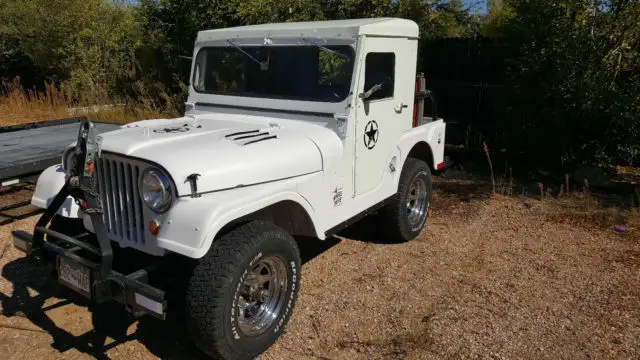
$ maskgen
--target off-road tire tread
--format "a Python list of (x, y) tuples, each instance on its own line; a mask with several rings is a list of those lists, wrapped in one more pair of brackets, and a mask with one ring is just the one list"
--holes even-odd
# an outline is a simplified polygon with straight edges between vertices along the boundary
[[(228, 296), (228, 292), (233, 291), (233, 276), (239, 268), (243, 266), (242, 261), (248, 254), (252, 254), (254, 250), (253, 245), (265, 236), (274, 237), (279, 237), (290, 243), (299, 260), (299, 250), (295, 241), (286, 231), (271, 223), (263, 221), (254, 221), (240, 226), (230, 231), (218, 239), (214, 241), (208, 253), (200, 260), (193, 273), (186, 294), (186, 300), (185, 309), (187, 313), (187, 325), (193, 340), (200, 349), (208, 355), (216, 359), (235, 359), (239, 357), (224, 341), (224, 331), (222, 325), (224, 320), (224, 311), (216, 311), (216, 306), (223, 307)], [(256, 358), (257, 354), (243, 354), (250, 358)], [(285, 326), (289, 319), (290, 315), (285, 318)], [(296, 290), (294, 303), (298, 294)]]

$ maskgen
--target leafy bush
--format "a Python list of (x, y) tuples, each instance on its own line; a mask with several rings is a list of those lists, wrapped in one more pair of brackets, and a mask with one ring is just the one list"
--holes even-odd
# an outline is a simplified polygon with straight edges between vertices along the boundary
[[(41, 69), (45, 78), (34, 80), (41, 84), (48, 80), (58, 84), (65, 83), (74, 99), (90, 102), (114, 94), (116, 85), (120, 79), (127, 77), (134, 67), (135, 51), (141, 40), (139, 26), (131, 9), (126, 5), (98, 0), (0, 0), (0, 38), (4, 39), (0, 44), (1, 52), (12, 54), (8, 57), (26, 57), (32, 62), (34, 67)], [(20, 74), (2, 73), (0, 77), (9, 78)]]
[(502, 33), (514, 48), (514, 53), (508, 60), (508, 95), (505, 99), (505, 116), (501, 125), (512, 141), (511, 147), (537, 154), (548, 161), (568, 165), (588, 162), (638, 164), (640, 160), (640, 59), (638, 51), (640, 44), (640, 4), (636, 1), (614, 0), (508, 0), (510, 16), (501, 28)]

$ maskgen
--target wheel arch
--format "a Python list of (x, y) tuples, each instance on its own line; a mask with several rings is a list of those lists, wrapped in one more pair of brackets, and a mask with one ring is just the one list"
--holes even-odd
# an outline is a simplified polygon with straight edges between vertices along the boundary
[(310, 215), (305, 208), (299, 203), (290, 199), (284, 199), (230, 221), (226, 224), (217, 232), (213, 241), (239, 226), (249, 222), (258, 220), (267, 221), (280, 227), (292, 235), (297, 236), (317, 237), (316, 227)]
[(413, 137), (406, 140), (398, 146), (398, 152), (400, 160), (398, 167), (398, 172), (394, 179), (394, 190), (398, 188), (401, 175), (407, 163), (407, 160), (411, 158), (422, 160), (426, 163), (432, 174), (436, 170), (436, 158), (429, 142), (422, 140), (422, 138)]
[[(406, 158), (416, 158), (426, 162), (430, 169), (435, 169), (434, 163), (435, 163), (432, 149), (428, 143), (424, 141), (420, 141), (413, 145)], [(405, 164), (406, 160), (405, 158)]]

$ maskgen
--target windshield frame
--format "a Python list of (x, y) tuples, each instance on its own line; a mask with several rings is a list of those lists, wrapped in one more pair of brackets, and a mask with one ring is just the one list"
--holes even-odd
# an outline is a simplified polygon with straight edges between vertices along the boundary
[[(304, 38), (298, 37), (267, 37), (257, 38), (231, 38), (198, 42), (194, 49), (189, 88), (189, 102), (196, 103), (271, 109), (276, 110), (290, 110), (304, 112), (331, 113), (344, 112), (352, 98), (354, 85), (357, 79), (358, 54), (357, 39), (351, 38), (318, 38), (308, 37)], [(343, 99), (336, 101), (329, 101), (325, 99), (316, 100), (312, 99), (275, 96), (265, 96), (261, 94), (241, 93), (234, 93), (215, 91), (198, 91), (195, 87), (196, 64), (198, 55), (204, 48), (219, 47), (234, 48), (227, 41), (231, 41), (239, 47), (272, 46), (286, 46), (313, 47), (317, 44), (324, 47), (339, 46), (350, 46), (352, 54), (351, 80), (348, 86), (348, 93)], [(310, 44), (308, 40), (312, 41), (316, 44)], [(319, 48), (320, 52), (325, 51)]]

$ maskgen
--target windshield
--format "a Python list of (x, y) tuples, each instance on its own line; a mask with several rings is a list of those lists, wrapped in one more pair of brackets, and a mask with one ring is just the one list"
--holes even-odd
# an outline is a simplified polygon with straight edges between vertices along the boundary
[(354, 63), (354, 50), (349, 46), (321, 46), (313, 44), (309, 46), (239, 46), (228, 40), (230, 46), (202, 48), (197, 55), (195, 64), (193, 85), (196, 92), (236, 96), (244, 96), (327, 102), (339, 102), (345, 99), (349, 93)]

